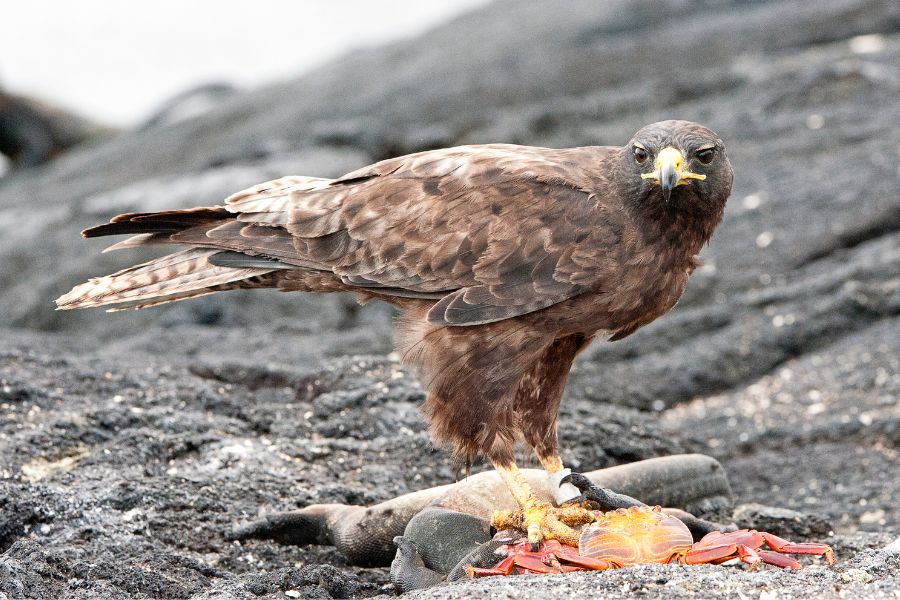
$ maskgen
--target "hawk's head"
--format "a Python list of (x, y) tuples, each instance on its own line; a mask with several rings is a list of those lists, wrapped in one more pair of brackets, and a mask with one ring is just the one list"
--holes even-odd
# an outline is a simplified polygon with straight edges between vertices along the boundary
[(722, 141), (713, 131), (699, 124), (686, 121), (671, 120), (654, 123), (640, 129), (623, 149), (621, 160), (627, 173), (631, 190), (637, 189), (641, 202), (658, 202), (677, 210), (721, 210), (731, 191), (733, 172)]

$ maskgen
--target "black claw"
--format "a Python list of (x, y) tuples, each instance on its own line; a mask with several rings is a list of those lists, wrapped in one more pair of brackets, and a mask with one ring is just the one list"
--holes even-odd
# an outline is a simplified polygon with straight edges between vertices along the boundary
[(540, 543), (538, 542), (531, 542), (530, 547), (531, 552), (538, 552), (540, 548)]

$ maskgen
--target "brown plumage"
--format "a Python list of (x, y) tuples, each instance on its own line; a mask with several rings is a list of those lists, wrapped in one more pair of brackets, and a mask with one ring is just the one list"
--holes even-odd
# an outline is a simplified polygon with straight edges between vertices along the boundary
[(513, 447), (520, 438), (533, 447), (549, 472), (561, 469), (556, 438), (556, 413), (573, 357), (594, 338), (620, 339), (671, 309), (683, 291), (699, 251), (721, 219), (733, 176), (722, 142), (714, 133), (698, 124), (668, 120), (642, 128), (626, 146), (553, 149), (497, 144), (428, 151), (379, 162), (334, 180), (288, 176), (232, 195), (223, 206), (115, 216), (110, 223), (85, 230), (85, 237), (134, 234), (112, 248), (154, 244), (184, 244), (189, 249), (78, 286), (56, 301), (61, 309), (108, 305), (116, 308), (143, 307), (228, 289), (262, 287), (315, 292), (349, 291), (390, 302), (400, 309), (397, 344), (406, 362), (419, 368), (428, 393), (425, 410), (436, 438), (450, 443), (462, 458), (481, 453), (495, 464), (515, 488)]

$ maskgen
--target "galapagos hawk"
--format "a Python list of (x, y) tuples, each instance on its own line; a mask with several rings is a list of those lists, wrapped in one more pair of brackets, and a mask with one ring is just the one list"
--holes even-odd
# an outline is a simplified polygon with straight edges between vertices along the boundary
[(147, 307), (231, 289), (264, 288), (308, 292), (351, 292), (389, 302), (399, 309), (397, 345), (404, 362), (417, 368), (427, 395), (423, 408), (435, 439), (449, 443), (462, 460), (481, 454), (492, 463), (522, 508), (519, 518), (532, 543), (551, 537), (572, 541), (573, 505), (556, 508), (536, 498), (515, 464), (514, 449), (519, 440), (531, 447), (556, 486), (566, 473), (557, 448), (557, 411), (573, 358), (594, 339), (619, 340), (674, 307), (697, 263), (696, 256), (721, 220), (734, 176), (722, 141), (713, 131), (690, 121), (665, 121), (645, 126), (623, 147), (594, 146), (560, 149), (501, 144), (475, 145), (427, 151), (385, 160), (334, 179), (299, 176), (283, 177), (234, 194), (218, 206), (121, 215), (83, 232), (84, 237), (132, 234), (113, 249), (165, 243), (186, 246), (182, 251), (81, 284), (56, 301), (61, 310), (110, 305), (112, 310)]

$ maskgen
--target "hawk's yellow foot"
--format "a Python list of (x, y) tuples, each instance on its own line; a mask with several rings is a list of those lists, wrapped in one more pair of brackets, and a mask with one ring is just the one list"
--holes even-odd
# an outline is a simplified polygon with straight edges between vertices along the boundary
[(514, 463), (513, 465), (495, 466), (501, 477), (507, 485), (520, 508), (516, 510), (503, 510), (495, 512), (492, 518), (492, 526), (498, 530), (514, 528), (527, 532), (528, 541), (535, 546), (545, 539), (555, 539), (565, 544), (577, 546), (579, 533), (573, 528), (593, 521), (593, 513), (584, 505), (577, 503), (568, 503), (560, 507), (556, 507), (536, 497)]
[(491, 523), (496, 530), (517, 529), (527, 532), (528, 539), (534, 546), (544, 540), (555, 539), (566, 545), (577, 546), (580, 533), (573, 528), (593, 521), (593, 513), (584, 506), (574, 504), (560, 507), (555, 507), (536, 498), (532, 497), (522, 509), (495, 511)]

